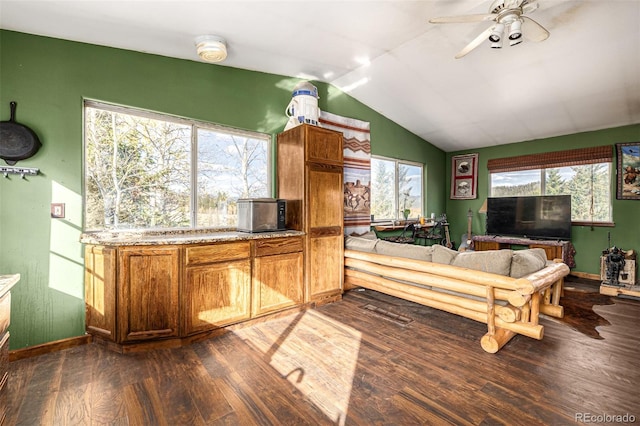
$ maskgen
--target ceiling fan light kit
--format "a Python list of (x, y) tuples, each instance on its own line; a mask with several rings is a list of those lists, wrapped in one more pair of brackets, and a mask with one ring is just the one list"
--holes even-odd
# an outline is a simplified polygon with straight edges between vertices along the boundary
[(523, 40), (523, 35), (529, 40), (537, 42), (545, 40), (549, 37), (549, 32), (541, 25), (524, 14), (534, 12), (539, 6), (536, 0), (495, 0), (491, 5), (488, 14), (479, 14), (434, 18), (429, 21), (433, 23), (465, 23), (491, 21), (496, 23), (488, 28), (460, 51), (455, 57), (457, 59), (462, 58), (481, 44), (488, 38), (491, 48), (501, 48), (506, 28), (510, 46), (519, 45)]
[(197, 54), (205, 62), (215, 63), (223, 61), (227, 56), (227, 48), (225, 40), (217, 36), (207, 35), (196, 37), (195, 42)]

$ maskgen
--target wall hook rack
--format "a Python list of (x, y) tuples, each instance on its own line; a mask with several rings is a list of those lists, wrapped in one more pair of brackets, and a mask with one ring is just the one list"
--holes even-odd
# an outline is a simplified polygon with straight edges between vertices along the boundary
[(9, 174), (20, 174), (23, 179), (28, 175), (34, 176), (39, 174), (39, 169), (37, 168), (12, 167), (12, 166), (0, 166), (0, 172), (5, 176), (3, 177), (8, 178)]

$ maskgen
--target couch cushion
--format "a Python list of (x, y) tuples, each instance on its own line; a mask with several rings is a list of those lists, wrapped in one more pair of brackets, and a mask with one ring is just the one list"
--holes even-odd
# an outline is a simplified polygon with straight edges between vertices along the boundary
[(402, 244), (381, 240), (379, 240), (376, 246), (375, 251), (379, 254), (390, 256), (401, 257), (432, 262), (433, 247), (425, 246), (410, 244)]
[(432, 261), (435, 263), (447, 264), (451, 264), (456, 257), (459, 253), (455, 250), (450, 249), (444, 246), (435, 244), (437, 245), (430, 246), (433, 248), (433, 252)]
[(367, 252), (375, 252), (375, 247), (379, 240), (374, 240), (366, 238), (361, 237), (349, 236), (345, 236), (345, 249)]
[(460, 253), (453, 259), (451, 265), (476, 270), (497, 274), (505, 276), (509, 276), (513, 254), (513, 250), (506, 249), (500, 250), (476, 251), (468, 251)]
[(534, 249), (514, 250), (512, 258), (510, 276), (516, 278), (520, 278), (542, 269), (546, 267), (547, 261), (546, 252), (541, 248), (532, 248)]
[(369, 231), (357, 236), (359, 236), (359, 237), (372, 240), (376, 240), (378, 239), (377, 234), (373, 231)]

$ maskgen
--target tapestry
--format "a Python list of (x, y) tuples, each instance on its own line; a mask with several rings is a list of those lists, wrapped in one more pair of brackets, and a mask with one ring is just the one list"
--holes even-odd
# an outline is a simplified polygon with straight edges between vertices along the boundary
[(371, 223), (370, 204), (371, 175), (370, 168), (371, 159), (370, 138), (370, 123), (321, 111), (319, 121), (321, 127), (342, 132), (344, 140), (344, 201), (343, 205), (344, 211), (344, 235), (361, 234), (369, 231)]

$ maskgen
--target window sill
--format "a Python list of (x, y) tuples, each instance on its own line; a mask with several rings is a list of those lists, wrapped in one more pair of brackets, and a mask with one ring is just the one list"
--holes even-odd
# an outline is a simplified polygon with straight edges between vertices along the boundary
[(615, 223), (613, 222), (599, 222), (579, 221), (572, 221), (572, 226), (580, 226), (601, 227), (615, 227)]

